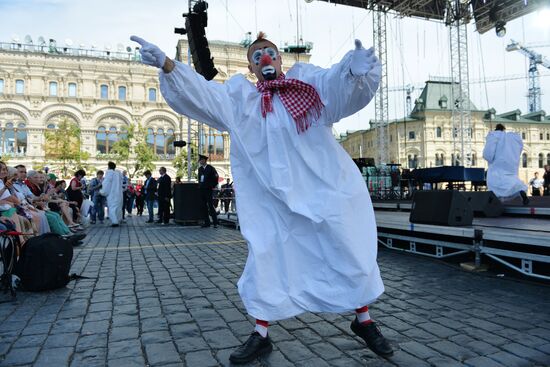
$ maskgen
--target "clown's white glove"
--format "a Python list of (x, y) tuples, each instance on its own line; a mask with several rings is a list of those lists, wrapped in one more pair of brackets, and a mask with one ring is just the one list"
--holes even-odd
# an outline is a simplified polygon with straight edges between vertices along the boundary
[(166, 60), (166, 54), (157, 46), (148, 42), (141, 38), (137, 36), (131, 36), (130, 39), (142, 45), (139, 51), (141, 55), (141, 59), (142, 63), (160, 68), (163, 68)]
[(363, 48), (360, 40), (356, 39), (355, 42), (355, 50), (353, 51), (350, 68), (351, 72), (354, 76), (361, 76), (365, 75), (377, 64), (378, 60), (376, 56), (372, 47), (367, 50)]

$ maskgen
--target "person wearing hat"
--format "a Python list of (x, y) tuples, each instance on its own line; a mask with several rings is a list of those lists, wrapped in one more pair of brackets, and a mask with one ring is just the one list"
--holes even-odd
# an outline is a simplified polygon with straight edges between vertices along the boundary
[(212, 221), (214, 228), (217, 228), (218, 224), (217, 214), (213, 204), (213, 189), (218, 185), (218, 174), (214, 167), (208, 164), (207, 163), (208, 157), (204, 155), (199, 155), (199, 162), (198, 175), (199, 187), (201, 202), (201, 210), (203, 214), (204, 224), (200, 227), (205, 228), (210, 227), (211, 224), (210, 217), (212, 217)]
[(340, 313), (354, 310), (356, 316), (350, 326), (352, 332), (362, 339), (371, 350), (384, 357), (392, 355), (393, 349), (369, 314), (369, 307), (385, 290), (376, 259), (378, 246), (376, 221), (368, 190), (356, 165), (332, 134), (333, 124), (363, 109), (375, 95), (381, 76), (381, 66), (372, 49), (366, 50), (357, 39), (354, 48), (329, 69), (298, 62), (283, 74), (281, 56), (276, 45), (261, 32), (247, 49), (248, 68), (258, 81), (254, 85), (243, 75), (235, 75), (223, 83), (208, 81), (189, 66), (170, 59), (156, 46), (138, 37), (130, 38), (140, 44), (141, 62), (159, 67), (160, 89), (167, 103), (177, 112), (221, 131), (229, 131), (231, 138), (231, 168), (235, 185), (240, 229), (249, 249), (245, 267), (238, 283), (238, 290), (248, 314), (256, 319), (256, 327), (247, 340), (230, 355), (229, 360), (235, 364), (247, 363), (274, 350), (268, 334), (269, 322), (290, 318), (305, 312), (329, 312)]

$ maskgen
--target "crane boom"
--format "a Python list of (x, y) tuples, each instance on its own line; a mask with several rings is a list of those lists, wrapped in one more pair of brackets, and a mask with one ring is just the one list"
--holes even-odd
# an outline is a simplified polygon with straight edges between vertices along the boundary
[(541, 110), (541, 101), (540, 78), (538, 68), (538, 64), (550, 69), (550, 61), (542, 55), (516, 41), (511, 40), (511, 42), (506, 48), (507, 52), (516, 51), (520, 52), (529, 59), (528, 80), (529, 80), (528, 99), (528, 108), (529, 112), (535, 112)]

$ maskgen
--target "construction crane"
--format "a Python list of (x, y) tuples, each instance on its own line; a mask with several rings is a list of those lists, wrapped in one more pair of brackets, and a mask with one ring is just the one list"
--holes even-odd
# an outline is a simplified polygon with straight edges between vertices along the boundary
[(541, 110), (541, 101), (540, 78), (538, 67), (539, 64), (549, 69), (550, 69), (550, 62), (543, 56), (518, 42), (511, 40), (511, 43), (506, 47), (506, 51), (519, 51), (529, 59), (528, 80), (529, 89), (528, 90), (528, 109), (530, 113)]

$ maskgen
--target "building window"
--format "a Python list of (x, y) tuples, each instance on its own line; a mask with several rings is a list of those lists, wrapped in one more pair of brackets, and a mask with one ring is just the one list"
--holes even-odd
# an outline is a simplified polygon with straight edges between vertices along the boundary
[(540, 133), (539, 135), (541, 141), (542, 139), (543, 141), (544, 137), (543, 133)]
[(4, 92), (4, 80), (2, 79), (0, 79), (0, 94), (3, 94)]
[(175, 137), (174, 130), (172, 129), (168, 129), (166, 135), (166, 153), (168, 156), (172, 156), (175, 155), (175, 148), (173, 145), (174, 140), (175, 142)]
[(125, 101), (126, 99), (126, 87), (124, 86), (119, 86), (118, 89), (118, 99), (121, 101)]
[(155, 88), (149, 88), (148, 93), (148, 101), (152, 102), (156, 102), (157, 100), (157, 92)]
[(108, 154), (111, 150), (114, 144), (118, 139), (117, 128), (113, 126), (109, 129), (109, 132), (107, 136), (107, 152)]
[(47, 129), (55, 129), (56, 128), (55, 124), (48, 124), (47, 127)]
[(24, 92), (24, 81), (22, 80), (16, 80), (16, 94), (23, 94)]
[(154, 153), (155, 151), (155, 136), (154, 132), (152, 128), (148, 128), (147, 131), (147, 144), (149, 148), (153, 150)]
[(3, 150), (2, 148), (3, 153), (12, 154), (16, 153), (15, 152), (15, 140), (14, 127), (13, 123), (9, 122), (8, 122), (5, 127), (3, 145)]
[(49, 85), (49, 95), (52, 96), (57, 96), (58, 91), (57, 90), (57, 82), (50, 82)]
[(160, 128), (157, 131), (155, 142), (156, 151), (154, 152), (158, 155), (164, 155), (165, 147), (165, 142), (164, 129)]
[(408, 137), (409, 135), (409, 140), (414, 140), (415, 138), (415, 132), (413, 131), (409, 131)]
[(408, 160), (409, 168), (413, 169), (417, 168), (418, 164), (418, 159), (417, 155), (411, 156), (413, 155), (408, 155)]
[(454, 127), (456, 128), (453, 128), (453, 138), (457, 138), (458, 136), (458, 128)]
[(393, 137), (390, 133), (390, 142), (394, 141), (393, 140)]
[(17, 125), (17, 129), (15, 135), (16, 136), (15, 147), (18, 156), (19, 155), (24, 156), (26, 152), (27, 148), (27, 135), (26, 126), (24, 123), (20, 123)]
[(550, 133), (546, 133), (546, 139), (549, 140), (550, 140)]
[(437, 127), (436, 130), (436, 136), (437, 138), (441, 138), (442, 134), (442, 131), (441, 127)]
[(471, 162), (471, 166), (476, 166), (477, 162), (477, 158), (475, 153), (472, 154)]
[(541, 152), (539, 155), (539, 165), (538, 163), (539, 168), (543, 168), (544, 164), (544, 156)]
[(68, 96), (71, 97), (76, 97), (77, 95), (77, 87), (76, 83), (69, 83), (68, 86)]
[(523, 168), (527, 168), (527, 155), (528, 154), (524, 153), (522, 155), (522, 166)]
[(550, 165), (550, 153), (548, 153), (547, 156), (547, 160), (546, 164), (549, 165)]
[(526, 134), (527, 133), (523, 132), (521, 134), (522, 139), (525, 140), (526, 138)]
[(108, 86), (104, 84), (100, 86), (100, 98), (103, 99), (108, 99)]
[(104, 127), (99, 127), (97, 132), (96, 135), (96, 149), (98, 153), (101, 153), (106, 154), (107, 152), (106, 130), (106, 128)]

